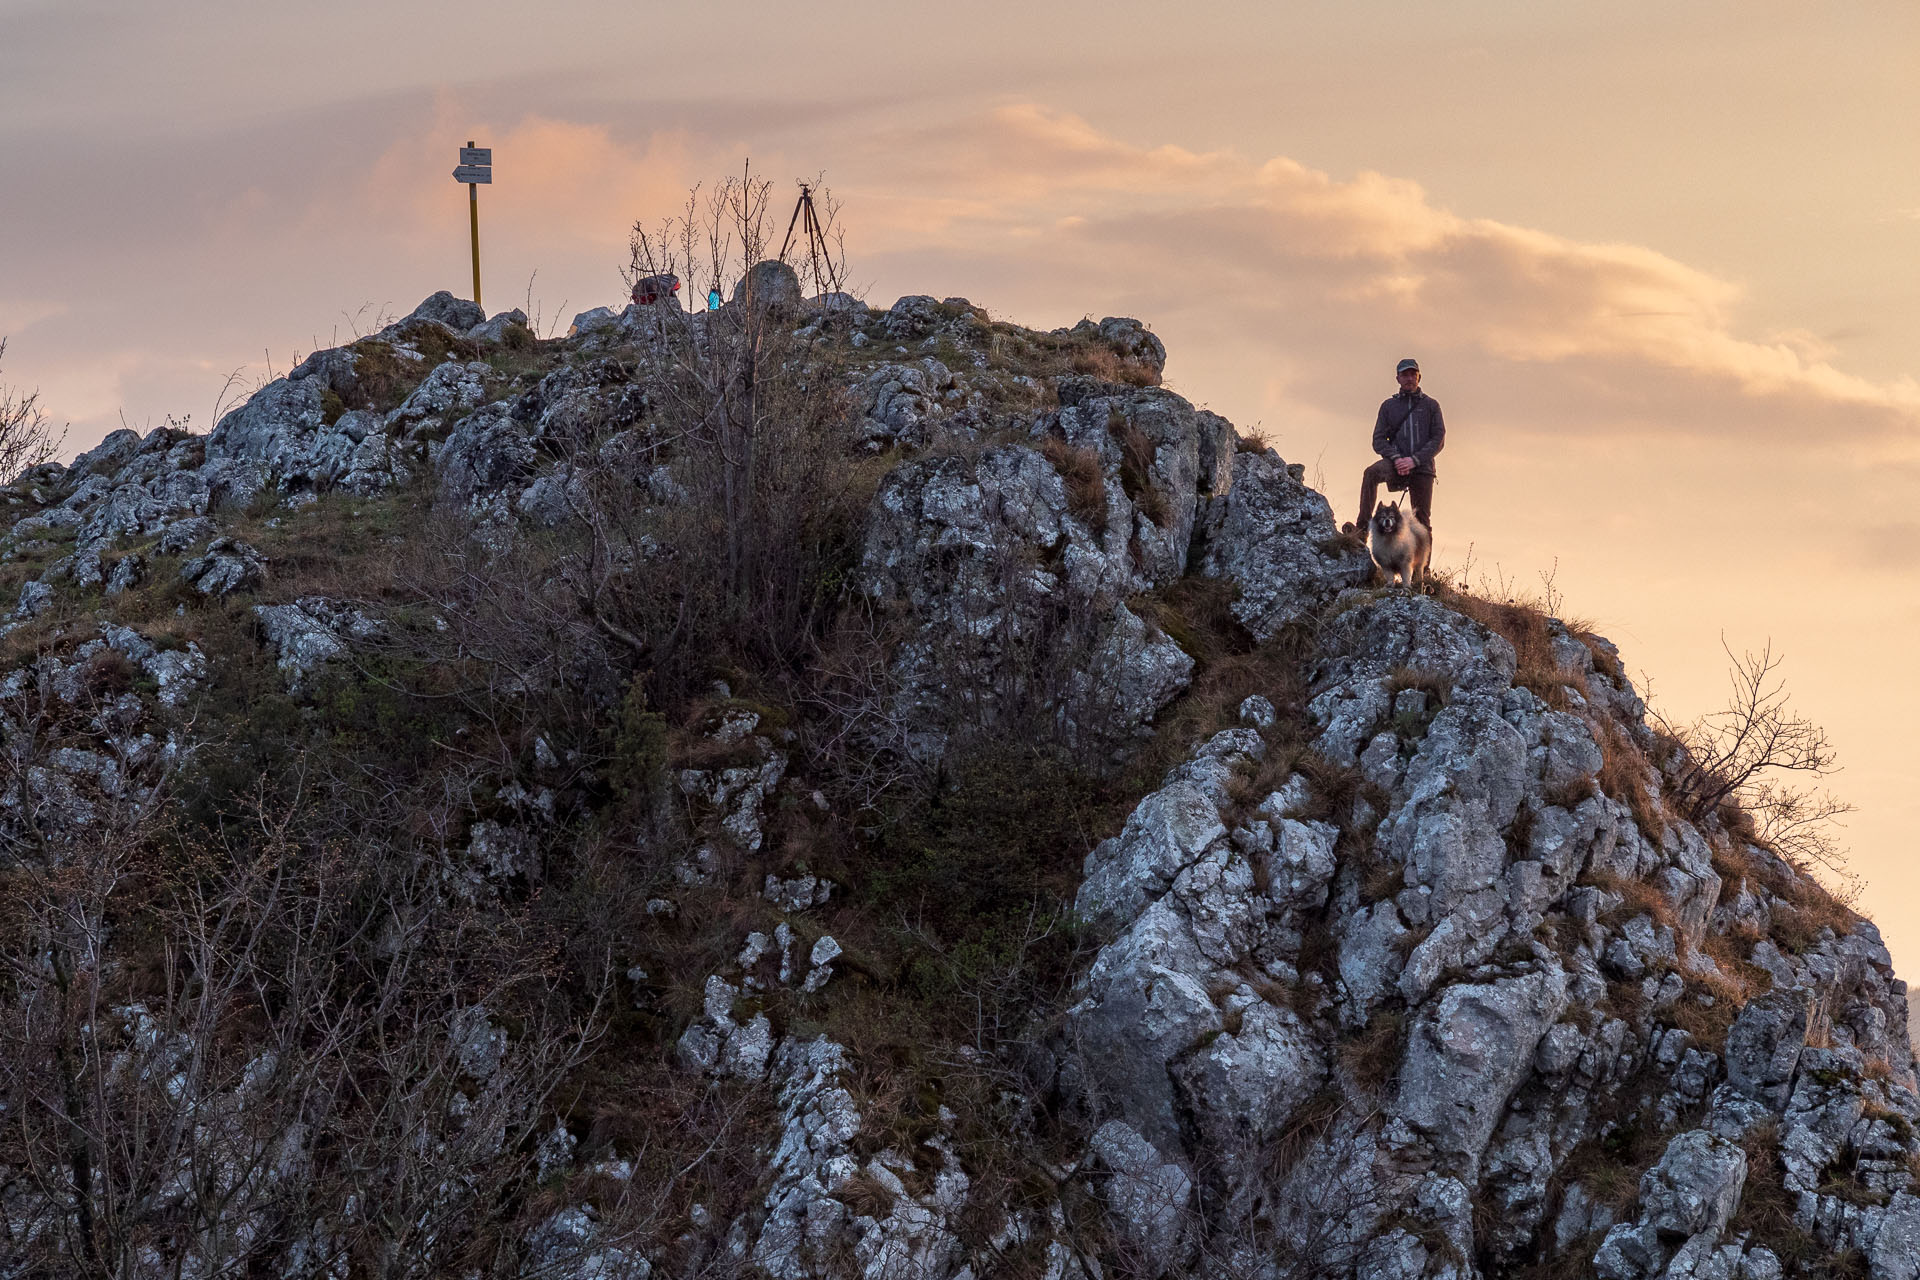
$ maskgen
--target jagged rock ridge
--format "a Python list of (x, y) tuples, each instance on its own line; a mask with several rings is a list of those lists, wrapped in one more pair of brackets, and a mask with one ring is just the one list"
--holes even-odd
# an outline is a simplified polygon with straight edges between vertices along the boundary
[[(1213, 584), (1274, 682), (1249, 690), (1084, 858), (1073, 902), (1088, 942), (1064, 1001), (1034, 1001), (1016, 1037), (943, 1049), (948, 1074), (905, 1135), (886, 1130), (888, 1068), (821, 1027), (880, 980), (841, 938), (859, 924), (850, 887), (781, 853), (775, 834), (834, 810), (781, 717), (722, 692), (669, 781), (678, 807), (670, 868), (643, 895), (659, 927), (728, 892), (753, 902), (705, 972), (625, 971), (629, 1005), (671, 986), (698, 994), (651, 1059), (679, 1087), (738, 1100), (753, 1165), (730, 1212), (699, 1202), (629, 1225), (643, 1143), (575, 1132), (521, 1094), (531, 1033), (470, 1003), (447, 1024), (448, 1125), (474, 1107), (525, 1146), (524, 1187), (497, 1203), (540, 1208), (486, 1263), (493, 1274), (938, 1277), (1603, 1275), (1608, 1280), (1844, 1274), (1920, 1278), (1920, 1109), (1902, 985), (1873, 927), (1713, 814), (1694, 820), (1668, 803), (1661, 744), (1608, 642), (1456, 596), (1378, 591), (1300, 470), (1157, 384), (1165, 350), (1137, 322), (1110, 319), (1059, 334), (1093, 370), (1018, 371), (995, 358), (1009, 333), (962, 300), (907, 297), (887, 310), (781, 301), (855, 405), (860, 446), (886, 460), (863, 522), (847, 595), (889, 626), (876, 704), (851, 724), (861, 750), (936, 770), (972, 742), (1043, 725), (1106, 774), (1136, 758), (1195, 689), (1203, 655), (1157, 611), (1181, 584)], [(11, 489), (15, 667), (1, 685), (15, 775), (0, 804), (16, 868), (58, 868), (117, 822), (152, 815), (209, 740), (196, 709), (220, 673), (192, 620), (237, 609), (295, 706), (357, 663), (376, 663), (417, 616), (343, 583), (305, 592), (276, 537), (329, 497), (408, 502), (462, 528), (466, 558), (491, 566), (571, 527), (609, 474), (648, 509), (687, 501), (672, 452), (650, 436), (667, 327), (659, 308), (585, 314), (557, 345), (441, 294), (371, 339), (313, 355), (199, 436), (118, 432), (67, 467), (38, 467)], [(152, 996), (107, 1009), (121, 1066), (101, 1074), (107, 1094), (176, 1073), (195, 1126), (181, 1156), (226, 1168), (207, 1188), (185, 1175), (140, 1200), (124, 1273), (344, 1275), (365, 1262), (350, 1215), (299, 1217), (287, 1190), (329, 1158), (294, 1127), (247, 1145), (279, 1060), (263, 1047), (240, 1080), (203, 1086), (183, 1067), (195, 1045), (151, 1016)], [(560, 871), (574, 753), (541, 734), (440, 839), (433, 895), (481, 914)], [(16, 1276), (87, 1258), (76, 1204), (6, 1146), (5, 1205)], [(963, 1078), (987, 1082), (1000, 1145), (1037, 1151), (1016, 1189), (977, 1140), (983, 1117), (956, 1112)], [(559, 667), (514, 673), (516, 696), (579, 684), (615, 719), (618, 693)], [(514, 1147), (446, 1137), (448, 1187)]]

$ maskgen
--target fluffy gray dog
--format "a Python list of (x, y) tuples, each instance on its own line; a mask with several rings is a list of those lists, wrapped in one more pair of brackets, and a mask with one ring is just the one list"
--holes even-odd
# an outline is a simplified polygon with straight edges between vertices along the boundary
[(1378, 507), (1370, 520), (1370, 550), (1373, 559), (1391, 582), (1404, 583), (1410, 590), (1426, 576), (1431, 552), (1431, 536), (1429, 530), (1413, 514), (1402, 512), (1399, 502)]

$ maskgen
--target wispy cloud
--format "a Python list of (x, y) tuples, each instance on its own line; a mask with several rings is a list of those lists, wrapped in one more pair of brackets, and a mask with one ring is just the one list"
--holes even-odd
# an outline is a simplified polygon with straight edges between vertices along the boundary
[[(973, 292), (986, 305), (1028, 321), (1086, 309), (1139, 314), (1170, 340), (1176, 382), (1246, 420), (1334, 423), (1370, 394), (1381, 362), (1413, 350), (1445, 369), (1434, 376), (1504, 429), (1659, 436), (1788, 438), (1814, 423), (1885, 454), (1916, 448), (1920, 387), (1911, 377), (1869, 378), (1841, 367), (1832, 347), (1807, 333), (1752, 331), (1742, 325), (1743, 287), (1643, 245), (1592, 242), (1446, 208), (1415, 180), (1375, 171), (1336, 176), (1293, 159), (1131, 140), (1039, 103), (1015, 101), (929, 126), (858, 114), (842, 120), (828, 176), (844, 200), (857, 277), (882, 290)], [(423, 292), (464, 282), (464, 200), (450, 176), (453, 143), (471, 136), (495, 146), (499, 182), (482, 193), (482, 234), (494, 307), (516, 301), (534, 267), (550, 304), (569, 298), (575, 310), (615, 298), (627, 226), (677, 209), (691, 183), (735, 171), (744, 155), (784, 181), (793, 165), (769, 146), (694, 128), (622, 133), (605, 122), (532, 114), (485, 120), (445, 93), (401, 126), (307, 174), (297, 197), (252, 177), (175, 202), (167, 255), (119, 263), (92, 251), (35, 268), (46, 278), (83, 272), (104, 292), (135, 278), (181, 313), (164, 335), (114, 313), (74, 316), (29, 297), (0, 300), (0, 319), (46, 340), (43, 381), (90, 430), (116, 424), (108, 400), (193, 387), (226, 370), (221, 349), (255, 361), (267, 329), (276, 355), (345, 334), (337, 314), (368, 301), (405, 310)]]
[[(1388, 333), (1510, 366), (1584, 365), (1681, 376), (1747, 401), (1861, 410), (1910, 426), (1920, 421), (1920, 384), (1910, 377), (1873, 380), (1836, 367), (1828, 349), (1805, 334), (1752, 335), (1741, 331), (1741, 287), (1642, 245), (1584, 242), (1543, 230), (1452, 213), (1411, 180), (1368, 171), (1340, 179), (1282, 156), (1263, 160), (1126, 143), (1069, 114), (1022, 103), (911, 138), (912, 182), (905, 190), (863, 191), (864, 230), (898, 251), (929, 242), (995, 255), (1043, 230), (1050, 258), (1070, 257), (1090, 277), (1122, 267), (1135, 277), (1202, 289), (1217, 303), (1255, 317), (1311, 315), (1311, 331), (1348, 342)], [(1674, 429), (1713, 433), (1721, 424), (1688, 419)], [(875, 139), (874, 149), (895, 150), (907, 139)], [(1727, 414), (1749, 431), (1751, 414)]]

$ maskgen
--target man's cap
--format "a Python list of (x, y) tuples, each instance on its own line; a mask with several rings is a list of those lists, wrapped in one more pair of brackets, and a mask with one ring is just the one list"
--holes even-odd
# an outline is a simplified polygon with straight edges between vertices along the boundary
[(1409, 371), (1419, 372), (1419, 366), (1416, 360), (1411, 358), (1401, 359), (1396, 367), (1396, 375)]

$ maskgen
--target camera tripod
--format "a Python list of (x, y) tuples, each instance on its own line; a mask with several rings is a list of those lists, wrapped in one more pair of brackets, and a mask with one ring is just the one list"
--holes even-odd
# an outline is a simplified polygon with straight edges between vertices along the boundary
[(810, 185), (804, 182), (800, 184), (800, 193), (779, 256), (780, 261), (785, 262), (793, 241), (797, 226), (805, 237), (815, 289), (826, 293), (829, 282), (822, 274), (822, 262), (831, 268), (832, 259), (824, 230), (816, 213)]

